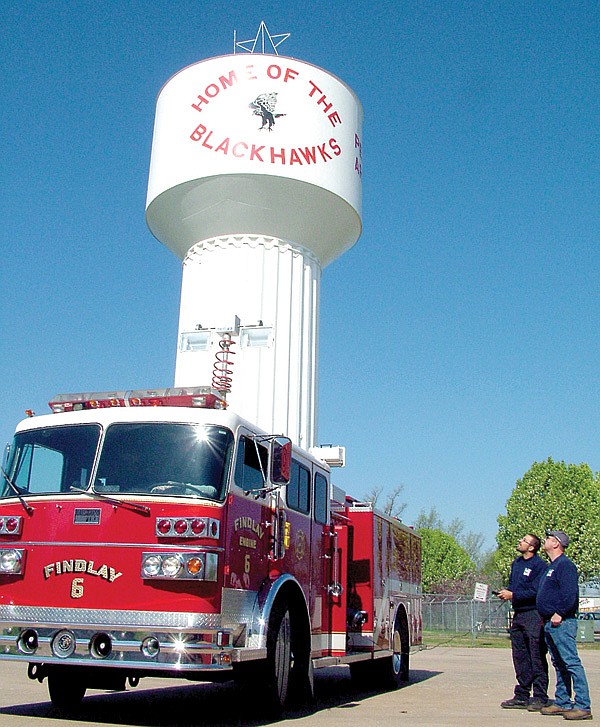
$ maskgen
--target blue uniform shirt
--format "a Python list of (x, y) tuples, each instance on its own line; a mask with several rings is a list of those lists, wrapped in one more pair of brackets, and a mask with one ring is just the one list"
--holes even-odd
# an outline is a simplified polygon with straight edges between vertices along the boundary
[(512, 606), (515, 612), (531, 610), (536, 609), (536, 597), (541, 579), (546, 570), (547, 564), (537, 554), (527, 559), (522, 556), (517, 557), (512, 563), (508, 588), (512, 593)]
[(562, 554), (551, 563), (550, 563), (545, 574), (541, 580), (536, 602), (537, 610), (543, 618), (550, 618), (555, 612), (563, 618), (573, 618), (578, 610), (579, 602), (578, 574), (575, 564)]

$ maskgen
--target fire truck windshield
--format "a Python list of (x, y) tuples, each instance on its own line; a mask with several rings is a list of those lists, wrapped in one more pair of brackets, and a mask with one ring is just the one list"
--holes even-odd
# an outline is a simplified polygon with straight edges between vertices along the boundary
[(92, 489), (99, 494), (137, 494), (161, 496), (181, 496), (220, 500), (224, 498), (228, 473), (233, 449), (233, 434), (223, 427), (172, 423), (113, 423), (106, 429), (103, 441), (101, 427), (96, 424), (56, 426), (29, 430), (17, 433), (11, 446), (5, 474), (0, 482), (0, 497), (5, 498), (26, 495), (76, 494), (89, 489), (97, 451), (101, 442), (97, 470)]
[(124, 493), (163, 496), (184, 496), (221, 500), (225, 495), (227, 478), (233, 447), (233, 434), (223, 427), (161, 422), (163, 423), (115, 423), (107, 428), (101, 452), (93, 489), (100, 494)]
[(11, 447), (6, 473), (15, 489), (11, 488), (5, 477), (3, 479), (0, 497), (14, 497), (17, 490), (20, 495), (68, 493), (72, 486), (83, 488), (88, 487), (101, 430), (99, 425), (62, 426), (34, 429), (17, 433)]

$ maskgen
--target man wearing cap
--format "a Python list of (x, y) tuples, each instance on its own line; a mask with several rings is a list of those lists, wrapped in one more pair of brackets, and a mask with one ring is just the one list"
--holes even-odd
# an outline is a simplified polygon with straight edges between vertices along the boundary
[(543, 622), (536, 609), (536, 597), (540, 581), (548, 566), (538, 555), (541, 543), (537, 536), (530, 533), (521, 538), (517, 545), (518, 556), (512, 563), (508, 587), (499, 591), (497, 596), (504, 601), (511, 601), (514, 613), (510, 631), (513, 663), (517, 680), (513, 698), (503, 701), (501, 707), (507, 709), (527, 709), (531, 711), (540, 711), (542, 707), (547, 705), (548, 674), (547, 651), (543, 629)]
[(563, 553), (569, 542), (569, 538), (562, 530), (548, 530), (543, 547), (551, 562), (540, 584), (537, 596), (537, 609), (544, 621), (544, 632), (553, 665), (556, 671), (556, 687), (554, 703), (541, 708), (541, 713), (545, 715), (561, 715), (568, 720), (592, 719), (589, 689), (585, 672), (579, 657), (576, 644), (577, 624), (576, 615), (579, 604), (578, 573), (575, 564)]

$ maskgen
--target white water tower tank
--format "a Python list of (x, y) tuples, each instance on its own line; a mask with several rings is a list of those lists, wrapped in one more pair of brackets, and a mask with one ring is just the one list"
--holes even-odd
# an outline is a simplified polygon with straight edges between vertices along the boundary
[(208, 59), (183, 69), (167, 82), (158, 95), (150, 170), (146, 218), (151, 232), (183, 261), (183, 271), (175, 386), (210, 385), (220, 340), (231, 338), (229, 407), (268, 431), (286, 434), (303, 447), (314, 446), (316, 431), (319, 289), (322, 269), (356, 242), (361, 233), (362, 109), (356, 95), (339, 79), (314, 65), (276, 55), (231, 55)]

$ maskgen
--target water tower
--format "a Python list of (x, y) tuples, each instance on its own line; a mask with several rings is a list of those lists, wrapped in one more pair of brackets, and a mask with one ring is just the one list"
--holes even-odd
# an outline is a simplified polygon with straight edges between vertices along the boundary
[(214, 375), (217, 388), (226, 389), (230, 408), (269, 432), (286, 434), (305, 449), (315, 444), (318, 372), (319, 300), (322, 269), (355, 243), (361, 232), (361, 145), (362, 109), (356, 96), (341, 80), (314, 65), (277, 55), (275, 43), (271, 53), (237, 53), (201, 61), (178, 72), (164, 86), (158, 95), (150, 169), (146, 217), (151, 232), (183, 261), (183, 271), (175, 380), (175, 386), (210, 385)]

